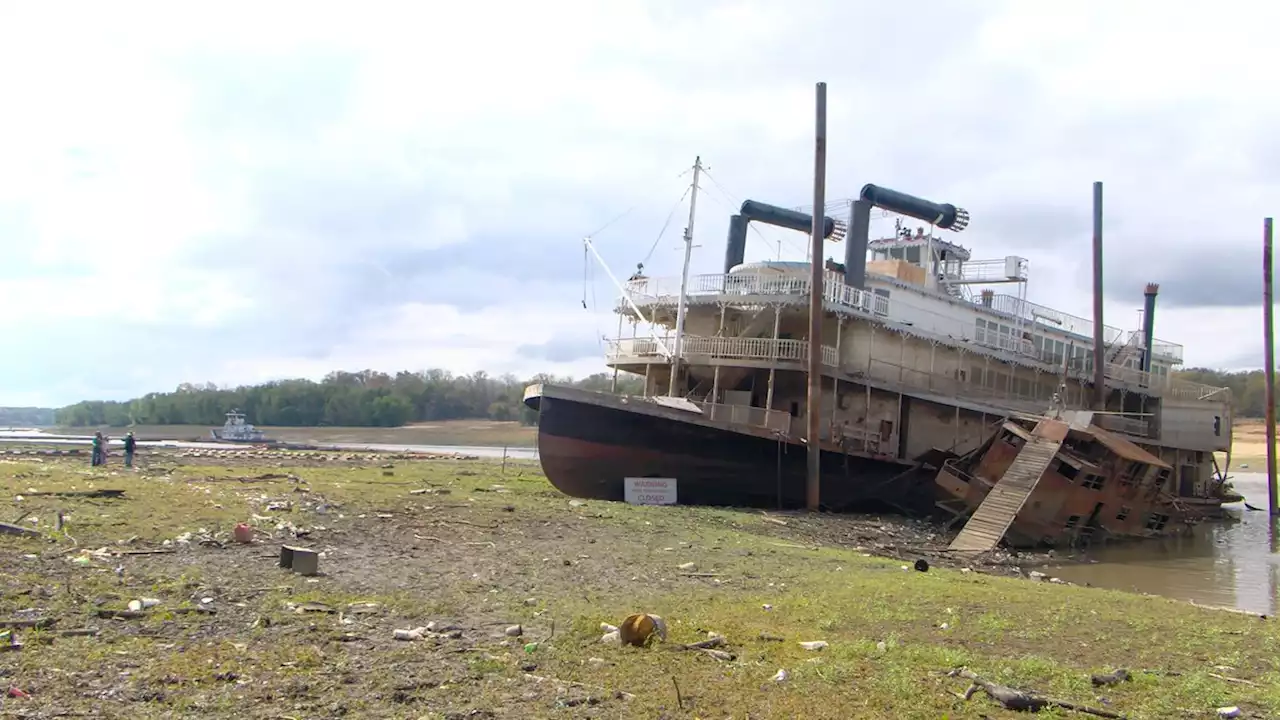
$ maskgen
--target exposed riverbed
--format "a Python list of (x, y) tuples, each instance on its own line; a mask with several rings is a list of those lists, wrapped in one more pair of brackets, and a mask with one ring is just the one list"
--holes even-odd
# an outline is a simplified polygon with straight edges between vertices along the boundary
[[(1269, 615), (1280, 611), (1280, 529), (1268, 521), (1267, 513), (1249, 511), (1239, 504), (1229, 507), (1238, 521), (1203, 525), (1188, 536), (1120, 544), (1091, 551), (1086, 561), (1065, 561), (1042, 570), (1074, 583), (1160, 595), (1199, 603), (1232, 607)], [(489, 458), (537, 459), (537, 449), (478, 446), (443, 446), (369, 443), (320, 444), (323, 449), (458, 454)], [(45, 444), (90, 444), (89, 436), (53, 435), (38, 431), (0, 429), (0, 443)], [(1236, 473), (1232, 481), (1251, 506), (1265, 508), (1267, 504), (1266, 478), (1259, 473)], [(243, 444), (170, 441), (139, 441), (140, 446), (200, 449), (245, 449)], [(119, 446), (121, 438), (112, 438), (112, 446)]]

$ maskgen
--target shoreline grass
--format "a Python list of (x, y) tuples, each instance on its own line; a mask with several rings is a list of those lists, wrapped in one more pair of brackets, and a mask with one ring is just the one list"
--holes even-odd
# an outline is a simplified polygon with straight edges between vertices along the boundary
[[(40, 615), (59, 619), (52, 631), (19, 631), (23, 649), (0, 654), (0, 681), (30, 694), (4, 707), (32, 715), (96, 711), (132, 717), (394, 717), (861, 718), (1018, 717), (979, 695), (965, 703), (954, 696), (968, 684), (941, 674), (962, 665), (995, 682), (1139, 718), (1212, 717), (1214, 708), (1238, 704), (1249, 718), (1280, 713), (1280, 636), (1273, 621), (1115, 591), (1041, 583), (944, 568), (917, 572), (843, 542), (797, 542), (803, 519), (780, 526), (753, 512), (690, 507), (635, 507), (619, 503), (570, 501), (550, 488), (533, 463), (462, 462), (369, 458), (342, 467), (301, 456), (289, 464), (188, 458), (150, 454), (139, 472), (96, 471), (77, 461), (0, 461), (0, 488), (27, 525), (49, 531), (54, 541), (0, 537), (0, 620)], [(600, 623), (617, 624), (633, 611), (662, 614), (671, 631), (670, 641), (644, 650), (602, 644)], [(275, 568), (274, 553), (283, 541), (322, 549), (322, 576), (306, 579)], [(160, 598), (162, 604), (139, 620), (99, 620), (95, 607), (121, 608), (137, 596)], [(732, 661), (672, 647), (706, 638), (709, 631), (725, 636)], [(432, 623), (456, 629), (415, 642), (396, 642), (391, 631)], [(34, 494), (109, 487), (126, 490), (124, 499), (106, 500)], [(1099, 690), (1088, 677), (1119, 667), (1134, 673), (1134, 681)], [(254, 524), (261, 541), (248, 546), (227, 542), (236, 522)], [(96, 626), (95, 637), (61, 637), (58, 631)], [(51, 531), (58, 509), (68, 518), (65, 534)], [(830, 645), (814, 653), (798, 645), (815, 639)], [(298, 612), (303, 602), (323, 603), (321, 612)], [(207, 597), (216, 614), (194, 613)], [(111, 557), (113, 551), (173, 551)], [(521, 637), (508, 637), (503, 628), (519, 623)], [(771, 680), (780, 668), (790, 673), (784, 683)]]

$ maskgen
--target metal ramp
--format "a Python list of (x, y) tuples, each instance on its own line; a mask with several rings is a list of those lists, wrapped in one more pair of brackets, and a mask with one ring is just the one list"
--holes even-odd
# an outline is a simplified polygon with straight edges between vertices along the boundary
[(949, 547), (952, 552), (979, 553), (994, 549), (1005, 534), (1060, 448), (1070, 426), (1065, 422), (1046, 418), (1039, 421), (1032, 434), (1002, 477), (992, 488)]

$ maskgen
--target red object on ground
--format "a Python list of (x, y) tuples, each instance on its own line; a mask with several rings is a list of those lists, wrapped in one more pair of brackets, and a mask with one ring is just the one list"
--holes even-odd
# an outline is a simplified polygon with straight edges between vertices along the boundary
[(15, 687), (10, 687), (7, 692), (7, 696), (10, 698), (24, 698), (29, 697), (27, 693)]
[(241, 523), (236, 525), (233, 532), (233, 536), (236, 542), (246, 544), (253, 542), (254, 530), (251, 526)]

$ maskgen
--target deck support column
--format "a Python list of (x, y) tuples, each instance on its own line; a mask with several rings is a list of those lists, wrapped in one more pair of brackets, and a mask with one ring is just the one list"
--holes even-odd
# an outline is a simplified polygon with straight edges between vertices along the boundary
[(839, 407), (839, 380), (842, 336), (843, 318), (837, 317), (837, 327), (835, 351), (835, 366), (833, 369), (833, 383), (832, 406), (831, 416), (828, 431), (830, 437), (834, 438), (834, 434), (836, 425), (836, 418)]
[[(721, 364), (717, 363), (714, 368), (713, 381), (713, 385), (711, 403), (719, 403), (719, 394), (720, 382)], [(722, 339), (719, 341), (723, 343), (726, 307), (726, 305), (722, 303), (720, 307), (719, 324), (716, 337)]]
[[(611, 392), (616, 393), (617, 390), (618, 368), (617, 360), (615, 358), (611, 387)], [(615, 336), (620, 344), (623, 319), (623, 315), (619, 314), (618, 330)]]
[(936, 349), (938, 344), (937, 341), (931, 340), (930, 345), (929, 379), (928, 377), (927, 389), (933, 391), (932, 383), (935, 372)]
[(766, 406), (766, 410), (772, 410), (772, 403), (774, 396), (775, 384), (776, 366), (778, 358), (778, 347), (777, 345), (780, 327), (780, 313), (781, 305), (774, 305), (774, 312), (775, 317), (774, 322), (770, 355), (771, 362), (768, 379)]

